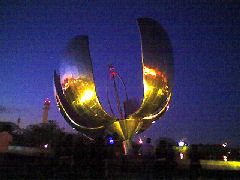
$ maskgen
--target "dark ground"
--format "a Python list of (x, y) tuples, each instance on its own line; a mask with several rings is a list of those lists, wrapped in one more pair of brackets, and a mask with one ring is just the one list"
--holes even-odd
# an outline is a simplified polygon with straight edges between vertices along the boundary
[(5, 159), (4, 164), (1, 165), (0, 170), (0, 179), (70, 179), (200, 179), (240, 179), (240, 172), (238, 171), (205, 170), (196, 168), (184, 168), (176, 164), (171, 164), (165, 161), (151, 160), (151, 168), (142, 168), (144, 167), (140, 159), (128, 159), (124, 158), (107, 160), (100, 160), (94, 159), (87, 161), (74, 161), (74, 157), (68, 156), (59, 158), (42, 156), (26, 156), (14, 154), (9, 154)]

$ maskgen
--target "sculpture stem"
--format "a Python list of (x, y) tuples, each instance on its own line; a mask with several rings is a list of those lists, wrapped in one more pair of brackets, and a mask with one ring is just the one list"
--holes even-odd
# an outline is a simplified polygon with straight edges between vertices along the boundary
[(123, 147), (125, 156), (126, 155), (131, 155), (132, 153), (132, 147), (131, 140), (126, 140), (124, 141), (123, 142)]

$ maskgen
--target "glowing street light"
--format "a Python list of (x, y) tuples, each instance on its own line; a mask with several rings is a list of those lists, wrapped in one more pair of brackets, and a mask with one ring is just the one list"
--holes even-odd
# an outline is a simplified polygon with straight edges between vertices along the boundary
[(114, 144), (114, 141), (112, 137), (109, 137), (109, 144)]
[(178, 144), (179, 147), (183, 147), (185, 144), (185, 142), (183, 141), (179, 141)]

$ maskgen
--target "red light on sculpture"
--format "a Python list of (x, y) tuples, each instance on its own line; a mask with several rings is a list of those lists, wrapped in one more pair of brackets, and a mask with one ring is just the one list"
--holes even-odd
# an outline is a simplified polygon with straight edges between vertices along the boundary
[(116, 77), (117, 73), (116, 74), (115, 70), (114, 66), (113, 66), (109, 64), (108, 65), (110, 72), (110, 78), (112, 79)]
[(111, 71), (110, 76), (111, 79), (116, 77), (117, 73), (116, 72), (112, 72)]

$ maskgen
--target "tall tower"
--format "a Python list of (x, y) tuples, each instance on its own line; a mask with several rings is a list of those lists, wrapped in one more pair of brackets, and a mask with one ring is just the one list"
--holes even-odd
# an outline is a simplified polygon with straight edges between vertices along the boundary
[(43, 111), (42, 122), (43, 123), (47, 123), (48, 121), (48, 112), (50, 108), (50, 102), (48, 98), (47, 98), (44, 103)]
[(20, 127), (21, 120), (20, 115), (17, 120), (17, 123), (19, 129)]

